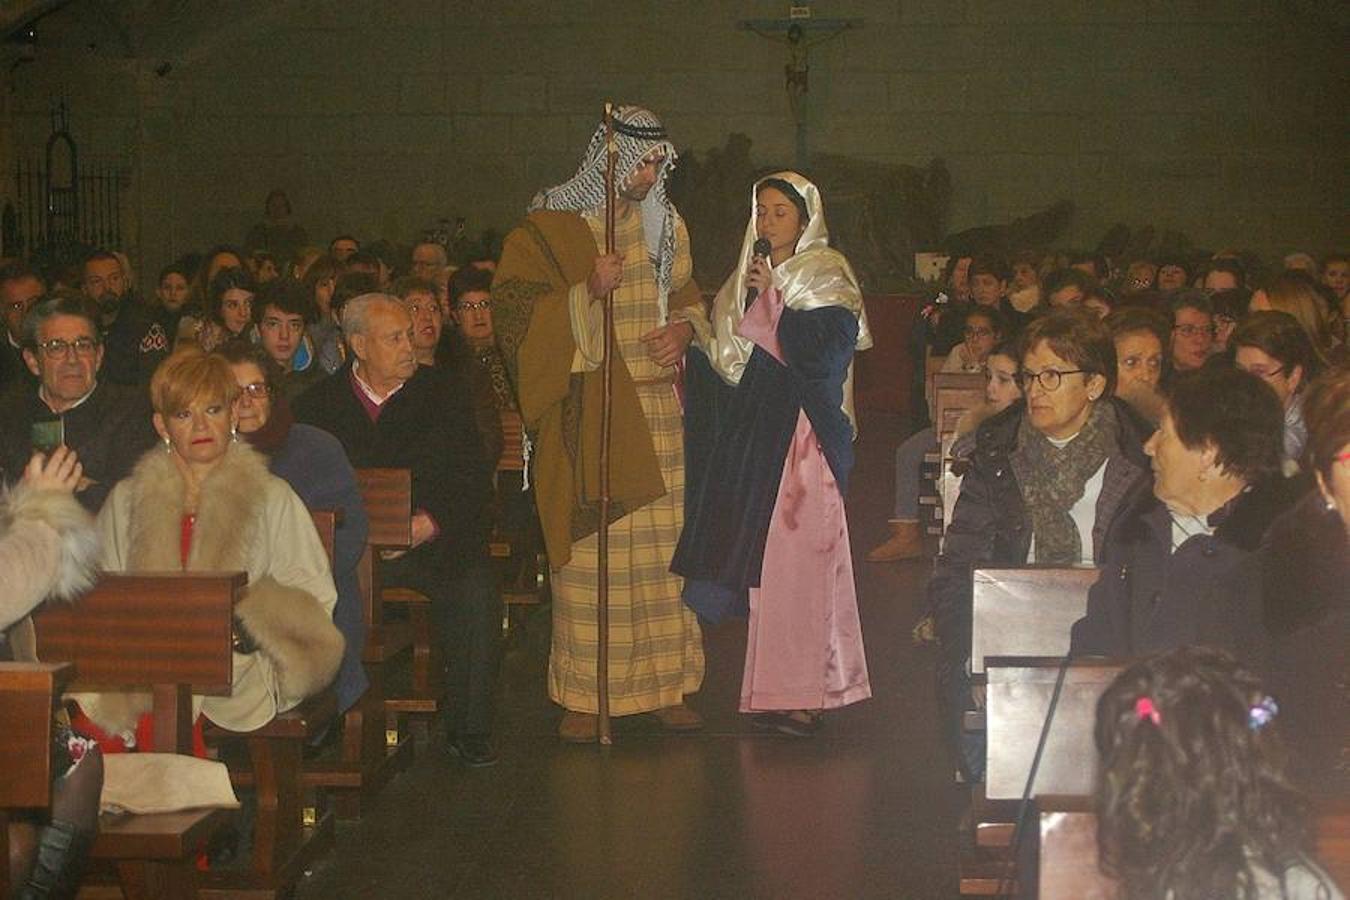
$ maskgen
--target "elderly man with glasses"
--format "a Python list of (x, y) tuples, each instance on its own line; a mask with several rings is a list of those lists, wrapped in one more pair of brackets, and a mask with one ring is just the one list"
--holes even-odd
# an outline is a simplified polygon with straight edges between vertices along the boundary
[[(76, 496), (87, 509), (97, 512), (114, 484), (129, 473), (137, 460), (158, 439), (153, 431), (148, 399), (144, 391), (100, 381), (99, 375), (104, 359), (104, 346), (89, 302), (79, 295), (59, 293), (37, 302), (24, 319), (21, 338), (23, 360), (38, 384), (7, 392), (0, 404), (0, 469), (7, 484), (18, 480), (34, 451), (49, 450), (48, 439), (76, 450), (84, 471)], [(35, 429), (35, 423), (58, 423)]]

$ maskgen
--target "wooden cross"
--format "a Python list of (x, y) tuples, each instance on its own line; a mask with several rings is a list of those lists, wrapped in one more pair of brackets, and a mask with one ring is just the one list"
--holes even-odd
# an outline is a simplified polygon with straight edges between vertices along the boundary
[(738, 21), (737, 27), (787, 46), (789, 54), (785, 70), (785, 84), (796, 131), (796, 166), (798, 170), (805, 169), (809, 163), (808, 129), (806, 100), (809, 89), (809, 52), (810, 48), (864, 24), (864, 20), (856, 18), (813, 18), (809, 4), (793, 4), (789, 10), (789, 17), (782, 19), (750, 19)]

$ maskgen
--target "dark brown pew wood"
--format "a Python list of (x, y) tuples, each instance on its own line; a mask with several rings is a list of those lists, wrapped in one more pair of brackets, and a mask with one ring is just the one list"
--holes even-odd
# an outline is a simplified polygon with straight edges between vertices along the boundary
[(74, 676), (74, 666), (67, 663), (0, 663), (0, 809), (45, 808), (50, 802), (50, 758), (52, 717), (54, 706), (63, 688)]
[[(71, 606), (45, 606), (34, 618), (40, 658), (72, 660), (79, 672), (68, 688), (77, 691), (150, 689), (157, 751), (192, 754), (191, 696), (228, 694), (232, 680), (232, 610), (247, 577), (244, 573), (177, 573), (104, 574), (93, 590)], [(209, 837), (231, 820), (230, 810), (210, 809), (161, 814), (104, 817), (90, 857), (115, 865), (123, 893), (129, 897), (179, 898), (192, 896), (199, 882), (194, 856)]]
[[(238, 741), (247, 747), (248, 768), (232, 765), (229, 773), (233, 784), (255, 790), (257, 809), (254, 830), (252, 869), (243, 885), (235, 872), (212, 878), (209, 883), (215, 887), (235, 889), (258, 886), (282, 891), (297, 882), (307, 867), (333, 844), (335, 823), (331, 811), (319, 812), (318, 803), (308, 803), (302, 769), (304, 746), (334, 724), (337, 714), (335, 695), (329, 689), (307, 700), (295, 708), (279, 714), (262, 727), (250, 732), (234, 732), (212, 724), (207, 726), (204, 733), (210, 742)], [(331, 566), (334, 558), (336, 529), (341, 517), (333, 510), (311, 509), (310, 514)]]
[(0, 663), (0, 897), (10, 897), (12, 876), (9, 870), (9, 815), (11, 811), (26, 809), (44, 809), (49, 805), (51, 780), (50, 757), (53, 710), (64, 684), (73, 676), (74, 668), (70, 664)]

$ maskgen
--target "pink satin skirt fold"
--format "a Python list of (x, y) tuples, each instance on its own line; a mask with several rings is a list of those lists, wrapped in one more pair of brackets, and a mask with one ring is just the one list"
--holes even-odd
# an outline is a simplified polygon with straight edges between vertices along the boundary
[(751, 588), (748, 639), (740, 703), (740, 712), (835, 709), (871, 697), (863, 644), (843, 498), (804, 411), (800, 413), (785, 463), (765, 549), (760, 588)]

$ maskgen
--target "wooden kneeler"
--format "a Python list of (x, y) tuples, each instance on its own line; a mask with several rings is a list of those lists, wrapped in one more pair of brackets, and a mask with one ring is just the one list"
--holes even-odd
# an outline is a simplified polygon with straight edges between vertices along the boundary
[[(232, 610), (246, 579), (245, 573), (168, 573), (164, 574), (104, 574), (93, 590), (72, 605), (47, 605), (34, 617), (39, 658), (74, 662), (77, 674), (67, 687), (73, 691), (151, 690), (156, 746), (162, 752), (192, 753), (192, 695), (228, 694), (232, 680)], [(116, 865), (123, 892), (127, 897), (193, 897), (201, 881), (194, 858), (210, 837), (233, 818), (232, 810), (211, 809), (149, 815), (135, 815), (103, 820), (90, 857)]]

